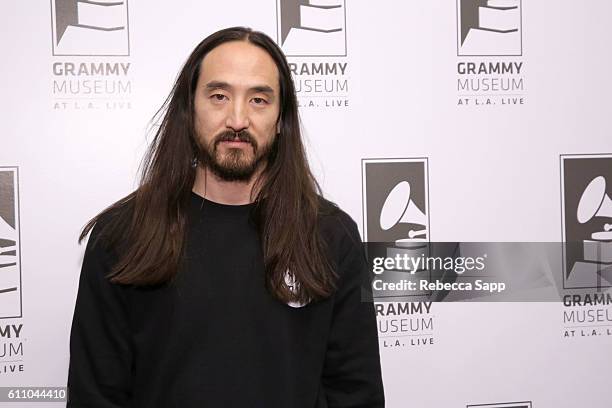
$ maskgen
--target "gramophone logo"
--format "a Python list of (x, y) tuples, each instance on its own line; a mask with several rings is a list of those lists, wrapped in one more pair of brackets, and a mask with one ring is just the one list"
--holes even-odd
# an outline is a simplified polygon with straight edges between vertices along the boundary
[(612, 287), (612, 154), (605, 155), (561, 155), (561, 170), (563, 254), (563, 279), (565, 289), (591, 289)]
[(522, 17), (521, 0), (457, 0), (457, 51), (459, 56), (522, 56)]
[(345, 0), (277, 0), (277, 39), (283, 50), (288, 57), (301, 57), (346, 56), (346, 27)]
[(129, 56), (128, 0), (51, 0), (52, 16), (53, 55), (58, 56)]
[[(407, 158), (405, 159), (362, 159), (363, 208), (364, 224), (364, 240), (369, 243), (370, 248), (376, 247), (377, 252), (381, 250), (385, 252), (382, 256), (391, 257), (407, 255), (411, 257), (429, 256), (429, 215), (428, 192), (428, 165), (427, 158)], [(430, 278), (430, 272), (426, 270), (415, 270), (412, 274), (405, 271), (384, 271), (384, 278), (387, 282), (407, 280), (417, 281)], [(390, 297), (423, 295), (425, 292), (413, 291), (404, 293), (379, 291), (374, 297)]]
[(428, 165), (427, 158), (415, 158), (413, 159), (362, 159), (363, 202), (364, 208), (364, 239), (369, 242), (392, 242), (399, 246), (427, 242), (429, 237), (428, 198)]
[(19, 229), (18, 192), (18, 169), (14, 167), (0, 167), (0, 318), (15, 318), (22, 317), (21, 304), (21, 283)]

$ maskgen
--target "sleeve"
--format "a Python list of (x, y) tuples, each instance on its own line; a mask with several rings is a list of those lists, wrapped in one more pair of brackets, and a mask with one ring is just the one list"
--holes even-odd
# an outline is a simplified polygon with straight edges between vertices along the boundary
[(95, 237), (98, 231), (98, 223), (92, 232), (86, 248), (82, 266), (70, 335), (70, 356), (67, 389), (68, 399), (67, 408), (105, 408), (128, 407), (131, 395), (131, 383), (132, 353), (126, 304), (122, 286), (111, 283), (106, 277), (112, 264), (109, 255), (98, 245), (94, 245)]
[(362, 301), (361, 293), (362, 285), (370, 281), (365, 254), (356, 224), (347, 215), (348, 221), (341, 222), (348, 234), (349, 247), (339, 266), (338, 271), (340, 276), (334, 302), (334, 309), (323, 370), (322, 382), (329, 408), (351, 407), (356, 408), (379, 408), (385, 405), (379, 353), (379, 347), (374, 306), (371, 301)]

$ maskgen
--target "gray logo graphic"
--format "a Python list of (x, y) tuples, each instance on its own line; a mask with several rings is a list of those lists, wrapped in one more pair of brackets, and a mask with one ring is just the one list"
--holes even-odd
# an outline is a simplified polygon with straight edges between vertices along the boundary
[(128, 0), (51, 0), (52, 13), (53, 55), (59, 56), (75, 56), (80, 55), (103, 56), (129, 56)]
[[(369, 248), (377, 247), (377, 252), (382, 251), (381, 255), (386, 257), (405, 256), (417, 258), (430, 255), (429, 230), (428, 177), (428, 165), (427, 158), (408, 158), (404, 159), (362, 159), (363, 212), (364, 240), (369, 243)], [(385, 278), (388, 282), (415, 281), (431, 278), (431, 271), (423, 268), (410, 272), (398, 270), (385, 270)], [(392, 294), (382, 291), (378, 292), (377, 297), (417, 296), (427, 294), (418, 290), (404, 293), (396, 292)]]
[(277, 36), (278, 42), (287, 56), (297, 57), (302, 56), (346, 56), (346, 29), (345, 0), (277, 0)]
[(457, 0), (457, 44), (459, 56), (522, 56), (522, 17), (521, 0)]
[(521, 402), (498, 403), (481, 404), (477, 404), (467, 405), (467, 408), (477, 407), (480, 408), (532, 408), (532, 401), (523, 401)]
[(21, 273), (20, 260), (18, 194), (18, 169), (11, 167), (0, 167), (0, 318), (9, 318), (22, 317), (21, 300)]
[(563, 258), (563, 285), (565, 289), (595, 289), (612, 287), (612, 154), (598, 154), (596, 155), (561, 155), (561, 181)]
[(427, 158), (414, 158), (410, 159), (362, 159), (363, 198), (364, 214), (364, 237), (366, 241), (375, 242), (394, 242), (400, 246), (421, 242), (427, 242), (429, 237), (428, 184), (428, 171)]

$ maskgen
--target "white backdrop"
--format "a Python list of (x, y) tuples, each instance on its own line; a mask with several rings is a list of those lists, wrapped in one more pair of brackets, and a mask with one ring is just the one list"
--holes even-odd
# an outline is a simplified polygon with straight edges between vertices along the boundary
[[(167, 95), (182, 64), (198, 41), (220, 28), (242, 24), (267, 33), (275, 39), (285, 26), (290, 28), (284, 47), (296, 69), (302, 118), (311, 164), (327, 195), (364, 227), (367, 217), (362, 204), (370, 192), (363, 188), (364, 159), (385, 159), (391, 168), (400, 159), (416, 159), (427, 166), (427, 179), (420, 179), (427, 191), (427, 238), (433, 241), (527, 241), (560, 242), (566, 232), (565, 218), (572, 215), (571, 194), (580, 194), (584, 186), (572, 184), (573, 166), (562, 180), (563, 159), (577, 164), (587, 179), (603, 175), (608, 196), (612, 185), (612, 144), (610, 125), (612, 5), (608, 0), (581, 2), (566, 0), (490, 0), (487, 5), (512, 7), (508, 10), (474, 7), (480, 22), (472, 26), (462, 12), (478, 3), (474, 0), (387, 1), (313, 0), (297, 9), (293, 1), (277, 0), (209, 2), (124, 0), (123, 5), (92, 8), (77, 1), (41, 0), (3, 3), (0, 121), (0, 176), (4, 173), (0, 215), (18, 239), (0, 236), (10, 266), (0, 269), (0, 289), (15, 288), (0, 294), (0, 386), (64, 386), (67, 377), (69, 332), (84, 247), (76, 244), (79, 231), (88, 219), (135, 188), (138, 164), (150, 138), (148, 123)], [(380, 339), (387, 407), (451, 407), (524, 401), (523, 405), (541, 408), (610, 406), (608, 367), (612, 354), (611, 320), (595, 321), (597, 336), (568, 335), (562, 303), (436, 303), (420, 317), (432, 318), (433, 328)], [(465, 78), (477, 81), (519, 81), (521, 86), (501, 91), (459, 89)], [(512, 64), (514, 72), (461, 74), (458, 69), (467, 65)], [(612, 305), (575, 307), (571, 310), (600, 309), (612, 317)], [(284, 14), (300, 9), (300, 23), (291, 22)], [(561, 259), (547, 273), (562, 278)], [(320, 92), (308, 92), (309, 81), (319, 81)], [(12, 326), (22, 326), (19, 337), (8, 337)], [(315, 65), (332, 71), (307, 74)], [(411, 345), (411, 339), (434, 339), (425, 344)], [(598, 217), (609, 223), (612, 214), (601, 213)], [(334, 29), (328, 34), (307, 29), (314, 28)], [(94, 30), (90, 26), (117, 28), (113, 31)], [(330, 10), (314, 7), (327, 4), (339, 6)], [(389, 347), (386, 343), (400, 339), (401, 346)], [(469, 31), (462, 45), (461, 26)], [(590, 155), (580, 164), (576, 155)], [(71, 6), (78, 17), (69, 20)], [(75, 66), (75, 76), (63, 74)], [(88, 92), (89, 86), (98, 86), (98, 92)], [(11, 355), (11, 344), (20, 351)]]

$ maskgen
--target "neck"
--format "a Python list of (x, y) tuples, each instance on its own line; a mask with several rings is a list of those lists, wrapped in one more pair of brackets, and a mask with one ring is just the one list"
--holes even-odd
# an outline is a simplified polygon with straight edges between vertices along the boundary
[(253, 176), (249, 181), (242, 182), (234, 181), (226, 181), (219, 178), (209, 170), (200, 165), (196, 170), (196, 176), (192, 191), (201, 196), (211, 201), (222, 204), (233, 205), (241, 205), (248, 204), (253, 202), (257, 192), (253, 190), (255, 182), (262, 171), (257, 170)]

